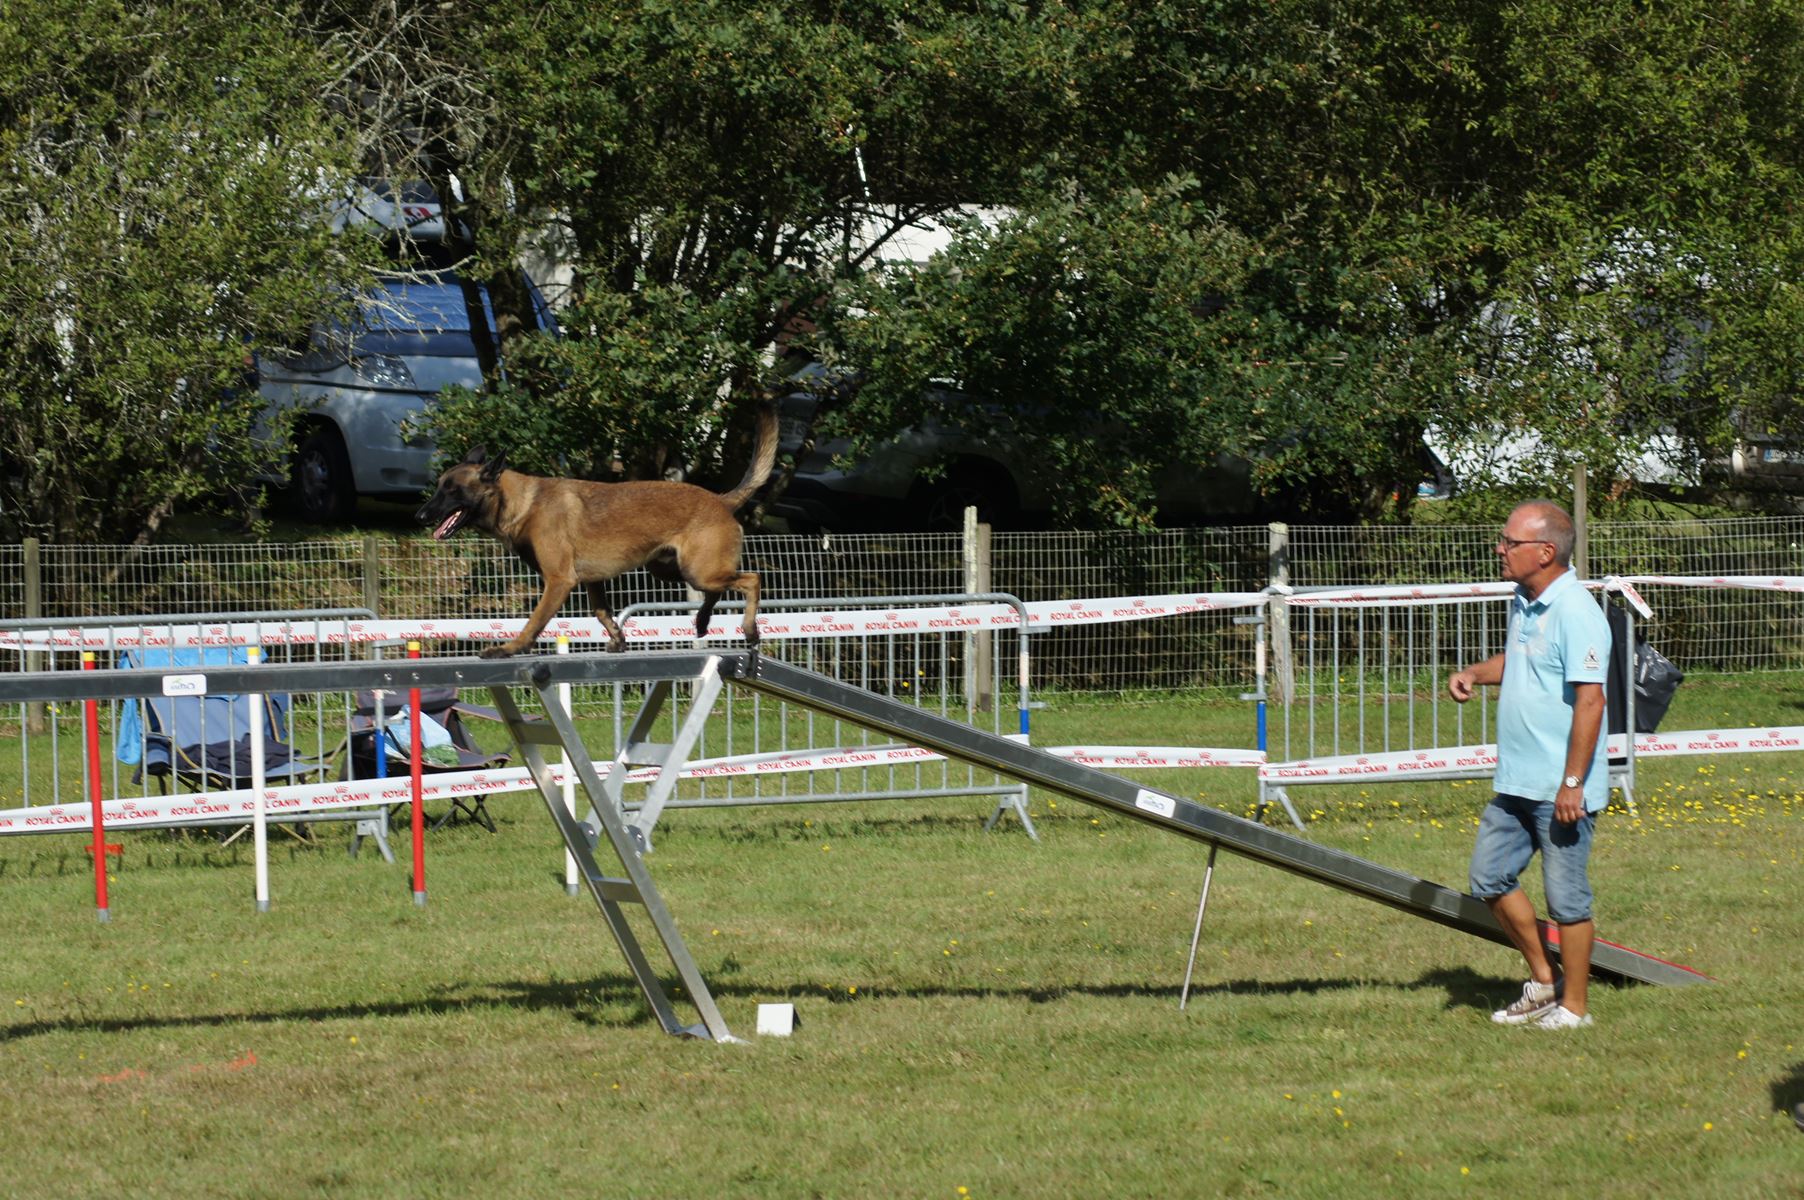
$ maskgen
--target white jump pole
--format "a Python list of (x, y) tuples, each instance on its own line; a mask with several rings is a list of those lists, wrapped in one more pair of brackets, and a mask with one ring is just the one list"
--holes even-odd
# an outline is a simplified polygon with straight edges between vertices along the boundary
[[(562, 757), (564, 771), (562, 793), (565, 806), (574, 820), (576, 813), (575, 788), (572, 760), (566, 747)], [(572, 853), (566, 849), (566, 876), (565, 887), (567, 894), (573, 897), (580, 893), (580, 884), (577, 863)], [(571, 685), (561, 682), (558, 686), (558, 702), (566, 715), (573, 719)], [(557, 654), (564, 655), (570, 654), (570, 643), (567, 635), (559, 635), (556, 640)]]
[[(270, 908), (266, 806), (266, 775), (263, 696), (255, 694), (250, 697), (250, 723), (251, 782), (253, 793), (253, 838), (255, 873), (255, 892), (256, 912), (268, 912)], [(247, 646), (247, 658), (250, 665), (256, 666), (261, 660), (260, 643)]]

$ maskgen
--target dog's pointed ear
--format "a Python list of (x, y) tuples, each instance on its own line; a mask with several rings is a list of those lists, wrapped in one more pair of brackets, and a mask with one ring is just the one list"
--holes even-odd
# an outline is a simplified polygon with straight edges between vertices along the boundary
[(479, 444), (469, 450), (462, 462), (467, 465), (480, 465), (484, 463), (487, 457), (485, 445)]
[(485, 482), (494, 483), (498, 478), (500, 473), (506, 469), (506, 452), (499, 452), (485, 464), (481, 473), (481, 479)]

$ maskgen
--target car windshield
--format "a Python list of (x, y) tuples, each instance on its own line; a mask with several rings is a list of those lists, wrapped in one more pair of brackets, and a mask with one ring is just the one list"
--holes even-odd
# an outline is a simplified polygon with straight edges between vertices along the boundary
[[(424, 331), (469, 332), (470, 322), (463, 292), (454, 274), (448, 271), (429, 273), (414, 280), (386, 280), (380, 295), (369, 298), (363, 306), (363, 318), (366, 328), (376, 331)], [(484, 305), (487, 310), (488, 298), (484, 289)]]

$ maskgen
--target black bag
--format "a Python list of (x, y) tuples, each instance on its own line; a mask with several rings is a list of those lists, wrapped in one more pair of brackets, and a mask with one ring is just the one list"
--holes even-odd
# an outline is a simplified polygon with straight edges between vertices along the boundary
[(1663, 718), (1684, 675), (1673, 663), (1643, 639), (1638, 638), (1635, 647), (1635, 723), (1637, 733), (1654, 733)]
[[(1637, 634), (1634, 641), (1635, 733), (1642, 734), (1655, 732), (1684, 676), (1674, 664)], [(1626, 695), (1627, 685), (1624, 679), (1624, 656), (1619, 648), (1628, 640), (1631, 624), (1628, 614), (1619, 604), (1608, 604), (1605, 611), (1614, 637), (1606, 687), (1607, 729), (1610, 734), (1627, 733)], [(1626, 759), (1617, 756), (1612, 762), (1619, 764)]]

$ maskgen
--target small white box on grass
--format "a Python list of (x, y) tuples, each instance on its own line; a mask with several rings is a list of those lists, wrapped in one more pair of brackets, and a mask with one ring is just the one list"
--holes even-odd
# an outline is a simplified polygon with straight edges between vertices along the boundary
[(757, 1016), (757, 1033), (762, 1036), (788, 1037), (799, 1025), (793, 1004), (787, 1003), (759, 1004)]

